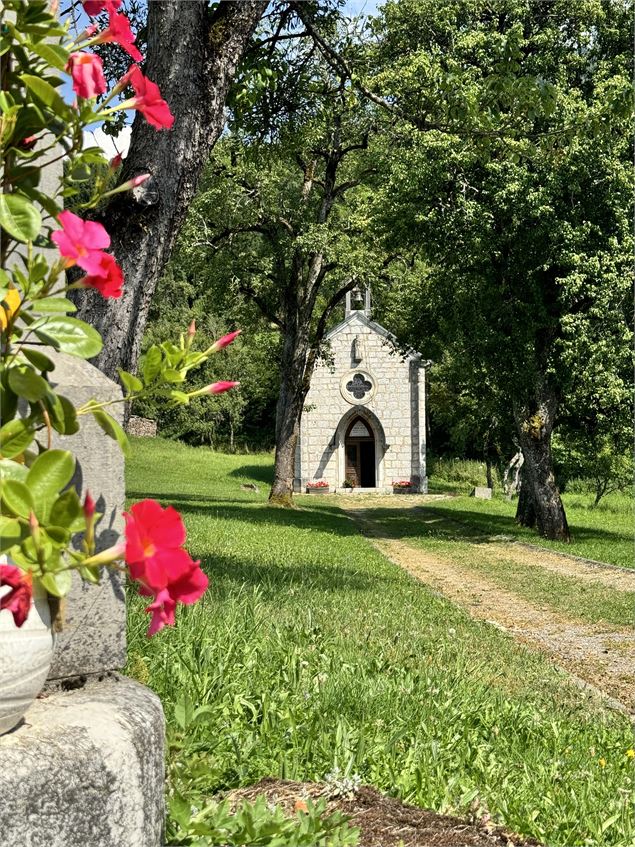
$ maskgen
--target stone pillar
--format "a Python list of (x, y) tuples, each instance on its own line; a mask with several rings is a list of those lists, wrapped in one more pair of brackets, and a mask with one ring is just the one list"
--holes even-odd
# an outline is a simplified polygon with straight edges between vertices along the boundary
[(426, 427), (427, 423), (426, 414), (426, 365), (420, 361), (418, 371), (418, 441), (420, 464), (420, 489), (421, 493), (428, 493), (427, 463), (427, 438)]
[[(164, 815), (164, 722), (160, 700), (148, 689), (116, 673), (126, 661), (124, 585), (119, 575), (108, 572), (98, 587), (76, 580), (66, 600), (65, 628), (58, 637), (47, 689), (26, 713), (23, 723), (0, 739), (0, 847), (161, 847)], [(122, 511), (124, 504), (124, 461), (118, 445), (101, 431), (90, 415), (80, 417), (81, 431), (73, 436), (55, 438), (55, 447), (72, 449), (79, 461), (74, 482), (82, 494), (89, 489), (102, 516), (97, 528), (98, 547), (102, 549), (115, 543), (122, 529)], [(91, 398), (120, 399), (121, 389), (84, 360), (57, 354), (50, 379), (57, 391), (79, 406)], [(115, 415), (121, 415), (121, 406), (113, 406)]]

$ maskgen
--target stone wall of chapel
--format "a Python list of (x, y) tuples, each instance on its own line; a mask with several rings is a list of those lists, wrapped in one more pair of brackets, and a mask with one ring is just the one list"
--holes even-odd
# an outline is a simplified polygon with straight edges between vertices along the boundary
[[(383, 480), (378, 480), (378, 485), (390, 489), (393, 480), (410, 479), (419, 475), (419, 458), (423, 449), (424, 433), (419, 432), (420, 399), (419, 394), (419, 367), (409, 360), (404, 360), (387, 339), (356, 317), (330, 339), (332, 365), (322, 362), (317, 365), (305, 404), (306, 410), (303, 414), (298, 455), (297, 486), (303, 489), (307, 482), (314, 479), (326, 479), (333, 489), (342, 485), (339, 478), (337, 430), (343, 416), (353, 408), (358, 408), (363, 418), (365, 408), (375, 415), (383, 427), (386, 448), (384, 452)], [(375, 392), (370, 401), (359, 405), (348, 402), (339, 391), (343, 375), (367, 371), (373, 379)], [(352, 348), (355, 337), (360, 339), (362, 361), (355, 365), (352, 360)]]

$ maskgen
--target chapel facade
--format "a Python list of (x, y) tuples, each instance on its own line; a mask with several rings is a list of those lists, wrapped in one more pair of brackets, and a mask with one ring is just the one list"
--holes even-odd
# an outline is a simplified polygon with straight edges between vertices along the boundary
[(348, 492), (392, 492), (394, 481), (411, 480), (414, 491), (427, 492), (426, 456), (425, 365), (419, 352), (410, 351), (405, 355), (399, 351), (393, 335), (371, 319), (370, 289), (346, 294), (345, 320), (332, 329), (326, 337), (330, 347), (329, 360), (321, 360), (317, 363), (305, 404), (296, 451), (295, 490), (303, 491), (308, 483), (323, 480), (328, 481), (331, 491)]

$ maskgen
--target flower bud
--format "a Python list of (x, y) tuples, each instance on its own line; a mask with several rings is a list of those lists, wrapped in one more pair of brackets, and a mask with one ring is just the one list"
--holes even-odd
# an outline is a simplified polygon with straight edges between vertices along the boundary
[(193, 338), (196, 332), (196, 323), (194, 318), (189, 325), (188, 328), (187, 333), (188, 337)]
[(85, 497), (83, 507), (84, 514), (87, 521), (91, 520), (95, 514), (95, 502), (91, 496), (89, 491), (87, 491)]
[(236, 381), (218, 381), (206, 387), (204, 390), (207, 393), (213, 394), (217, 394), (222, 393), (231, 389), (239, 386), (241, 384)]
[(210, 353), (218, 351), (226, 347), (232, 343), (235, 339), (243, 330), (238, 330), (233, 332), (229, 333), (222, 337), (213, 344), (209, 349)]
[(121, 166), (123, 159), (122, 153), (118, 153), (109, 161), (109, 166), (111, 170), (115, 171)]

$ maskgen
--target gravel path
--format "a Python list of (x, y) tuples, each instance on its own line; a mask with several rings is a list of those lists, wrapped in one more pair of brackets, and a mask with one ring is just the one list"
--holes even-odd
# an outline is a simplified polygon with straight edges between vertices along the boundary
[[(631, 713), (635, 715), (635, 633), (632, 628), (622, 628), (612, 625), (586, 623), (559, 613), (542, 605), (537, 606), (508, 590), (502, 588), (463, 561), (459, 564), (448, 557), (430, 553), (419, 547), (389, 536), (385, 527), (372, 518), (371, 511), (386, 505), (395, 508), (394, 498), (390, 498), (390, 503), (362, 501), (360, 497), (349, 497), (342, 504), (344, 509), (358, 524), (371, 543), (388, 558), (420, 580), (433, 587), (455, 602), (465, 607), (472, 617), (485, 620), (506, 630), (517, 639), (546, 653), (560, 666), (615, 699)], [(635, 574), (587, 567), (566, 557), (546, 551), (542, 553), (505, 542), (473, 543), (475, 556), (519, 563), (524, 562), (586, 582), (595, 582), (617, 590), (635, 590)], [(420, 502), (408, 506), (420, 510)]]

